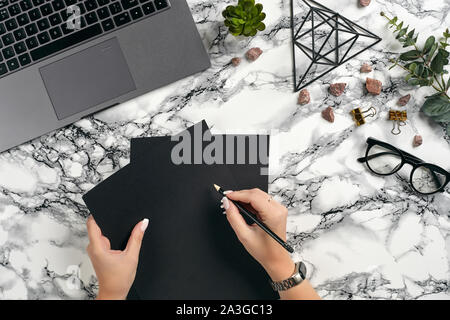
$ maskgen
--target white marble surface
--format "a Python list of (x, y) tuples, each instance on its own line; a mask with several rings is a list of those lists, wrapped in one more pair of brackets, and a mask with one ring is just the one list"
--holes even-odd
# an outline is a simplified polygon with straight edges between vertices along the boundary
[[(401, 69), (387, 70), (389, 58), (401, 49), (385, 26), (385, 20), (377, 14), (382, 10), (405, 20), (421, 32), (421, 42), (430, 34), (439, 35), (450, 23), (450, 1), (372, 0), (370, 7), (360, 8), (356, 0), (320, 1), (384, 38), (380, 44), (310, 86), (312, 102), (304, 107), (296, 104), (297, 94), (292, 93), (289, 0), (261, 0), (265, 7), (267, 29), (253, 39), (240, 41), (227, 34), (220, 12), (230, 1), (188, 0), (199, 30), (212, 59), (212, 69), (176, 83), (37, 139), (0, 155), (0, 299), (85, 299), (94, 297), (97, 290), (96, 278), (85, 250), (87, 243), (85, 222), (88, 212), (81, 198), (82, 194), (129, 162), (129, 138), (172, 134), (204, 118), (216, 133), (231, 132), (260, 132), (271, 128), (271, 192), (289, 208), (288, 228), (290, 241), (296, 248), (295, 256), (304, 260), (309, 267), (312, 283), (324, 299), (450, 299), (450, 188), (443, 193), (427, 197), (414, 194), (407, 185), (403, 173), (386, 178), (376, 177), (354, 159), (365, 152), (365, 139), (370, 136), (390, 142), (424, 159), (449, 169), (450, 140), (444, 136), (443, 129), (424, 118), (418, 111), (428, 90), (410, 87), (404, 83)], [(400, 136), (390, 135), (391, 123), (386, 120), (388, 110), (405, 93), (413, 94), (407, 108), (410, 120)], [(360, 64), (366, 61), (373, 64), (374, 70), (369, 76), (383, 81), (383, 92), (377, 97), (367, 95), (363, 90), (365, 75), (359, 73)], [(366, 125), (356, 128), (347, 112), (358, 105), (378, 107), (378, 115)], [(246, 48), (260, 46), (265, 52), (255, 63), (243, 62), (237, 69), (229, 65), (230, 58), (244, 55)], [(339, 81), (349, 83), (345, 94), (337, 98), (327, 92), (328, 84)], [(335, 107), (336, 120), (332, 125), (320, 118), (320, 110), (330, 105)], [(412, 138), (417, 132), (423, 136), (424, 144), (418, 148), (412, 149)]]

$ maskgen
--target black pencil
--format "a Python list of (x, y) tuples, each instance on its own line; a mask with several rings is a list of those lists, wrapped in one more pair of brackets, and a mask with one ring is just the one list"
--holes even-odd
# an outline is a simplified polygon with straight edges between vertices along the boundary
[[(255, 215), (247, 210), (243, 207), (236, 201), (229, 199), (228, 200), (230, 201), (237, 207), (241, 214), (245, 215), (246, 216), (250, 219), (262, 229), (276, 241), (285, 249), (289, 252), (292, 253), (294, 252), (294, 249), (284, 241), (277, 235), (272, 231), (269, 228), (269, 227), (262, 222), (257, 219)], [(225, 197), (224, 191), (221, 187), (215, 184), (214, 185), (215, 189), (221, 194)]]

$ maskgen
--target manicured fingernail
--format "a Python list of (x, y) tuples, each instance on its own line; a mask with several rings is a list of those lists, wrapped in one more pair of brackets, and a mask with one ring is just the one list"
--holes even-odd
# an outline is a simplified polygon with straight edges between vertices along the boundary
[(223, 193), (224, 195), (234, 192), (232, 190), (226, 190), (228, 191), (224, 191)]
[(223, 205), (219, 206), (223, 209), (225, 207)]
[(223, 211), (223, 214), (226, 215), (226, 211)]
[(146, 217), (145, 219), (142, 220), (141, 229), (142, 232), (145, 232), (146, 228), (147, 229), (149, 221)]
[(229, 200), (225, 197), (222, 198), (223, 207), (226, 211), (229, 207)]

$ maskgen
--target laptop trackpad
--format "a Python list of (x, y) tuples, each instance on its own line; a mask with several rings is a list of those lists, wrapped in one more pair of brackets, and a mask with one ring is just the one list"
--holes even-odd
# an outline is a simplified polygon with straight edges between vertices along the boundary
[(40, 73), (55, 110), (57, 116), (59, 120), (63, 119), (120, 96), (136, 89), (136, 87), (122, 51), (116, 37), (108, 40), (77, 53), (45, 66), (40, 69)]

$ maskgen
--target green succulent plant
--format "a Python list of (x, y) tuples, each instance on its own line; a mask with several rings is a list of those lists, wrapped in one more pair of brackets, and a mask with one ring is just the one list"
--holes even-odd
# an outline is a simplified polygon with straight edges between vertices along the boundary
[(263, 8), (263, 5), (259, 3), (255, 5), (255, 0), (239, 0), (237, 6), (227, 6), (225, 10), (221, 13), (225, 19), (225, 24), (229, 29), (230, 33), (235, 36), (242, 35), (247, 37), (256, 35), (258, 31), (263, 31), (266, 27), (262, 21), (266, 18), (266, 14), (262, 12)]

